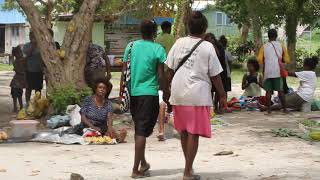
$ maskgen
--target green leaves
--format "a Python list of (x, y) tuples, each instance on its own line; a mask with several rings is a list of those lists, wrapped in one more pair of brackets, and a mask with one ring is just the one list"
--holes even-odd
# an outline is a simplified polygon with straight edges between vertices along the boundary
[(69, 86), (71, 87), (65, 87), (57, 89), (56, 88), (50, 96), (49, 99), (55, 111), (54, 113), (56, 114), (63, 115), (65, 112), (68, 105), (72, 105), (76, 104), (80, 105), (83, 98), (88, 96), (91, 95), (92, 95), (92, 90), (88, 88), (81, 90), (77, 90), (76, 88)]

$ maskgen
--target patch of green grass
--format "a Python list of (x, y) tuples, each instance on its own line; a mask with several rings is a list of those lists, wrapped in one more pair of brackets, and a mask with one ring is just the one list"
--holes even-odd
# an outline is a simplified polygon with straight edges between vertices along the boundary
[(12, 65), (4, 64), (0, 64), (0, 71), (12, 71), (13, 70), (13, 66)]

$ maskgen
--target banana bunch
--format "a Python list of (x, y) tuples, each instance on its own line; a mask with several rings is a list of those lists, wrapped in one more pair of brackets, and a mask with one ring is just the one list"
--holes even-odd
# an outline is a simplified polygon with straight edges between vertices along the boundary
[(36, 92), (35, 96), (34, 96), (30, 102), (27, 110), (27, 114), (31, 116), (31, 117), (38, 118), (42, 117), (47, 109), (49, 105), (49, 101), (45, 97), (41, 97), (41, 96), (40, 92)]
[(114, 143), (113, 139), (108, 136), (101, 136), (97, 137), (87, 137), (85, 138), (85, 142), (89, 143), (90, 144), (102, 145), (105, 144), (114, 144)]

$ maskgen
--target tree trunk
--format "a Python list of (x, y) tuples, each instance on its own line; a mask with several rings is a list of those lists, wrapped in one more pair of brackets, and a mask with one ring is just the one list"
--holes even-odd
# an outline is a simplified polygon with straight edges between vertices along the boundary
[[(68, 86), (72, 86), (78, 88), (82, 88), (86, 86), (84, 79), (84, 69), (87, 50), (90, 38), (90, 34), (93, 23), (95, 11), (101, 0), (84, 0), (79, 11), (70, 22), (66, 32), (60, 53), (57, 52), (53, 39), (49, 33), (48, 28), (44, 28), (47, 24), (41, 17), (39, 12), (31, 1), (27, 0), (18, 0), (19, 4), (24, 11), (30, 23), (40, 50), (42, 58), (46, 67), (46, 74), (49, 84), (49, 92), (53, 89)], [(62, 54), (64, 50), (66, 54)]]
[(241, 29), (241, 44), (245, 44), (247, 42), (249, 34), (250, 27), (250, 23), (243, 23)]
[(294, 15), (289, 15), (291, 16), (286, 16), (286, 26), (285, 26), (287, 37), (287, 46), (290, 59), (291, 62), (288, 69), (295, 70), (296, 66), (296, 57), (295, 53), (296, 49), (296, 41), (297, 43), (296, 36), (296, 31), (298, 24), (298, 18)]
[(253, 31), (254, 43), (254, 47), (255, 55), (257, 55), (261, 46), (262, 46), (262, 34), (261, 30), (262, 28), (260, 24), (259, 18), (256, 16), (252, 18), (252, 25)]
[(176, 38), (177, 39), (181, 37), (185, 36), (188, 34), (188, 30), (187, 25), (188, 18), (191, 12), (191, 3), (193, 3), (189, 0), (179, 0), (178, 3), (178, 10), (175, 18), (176, 20), (174, 25), (174, 29), (173, 31), (174, 35)]

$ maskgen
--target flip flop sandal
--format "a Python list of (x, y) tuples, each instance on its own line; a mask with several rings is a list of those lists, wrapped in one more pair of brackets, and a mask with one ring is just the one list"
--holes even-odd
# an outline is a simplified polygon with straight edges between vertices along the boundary
[(184, 175), (183, 180), (201, 180), (201, 176), (199, 175), (192, 175), (188, 177), (185, 176)]
[(165, 138), (163, 134), (159, 134), (158, 137), (157, 135), (158, 141), (165, 141)]
[(133, 179), (140, 179), (150, 177), (150, 173), (146, 172), (142, 172), (139, 174), (132, 174), (131, 177)]
[(149, 170), (150, 170), (151, 167), (149, 163), (146, 164), (148, 165), (144, 168), (140, 168), (140, 171), (144, 173), (145, 173)]

